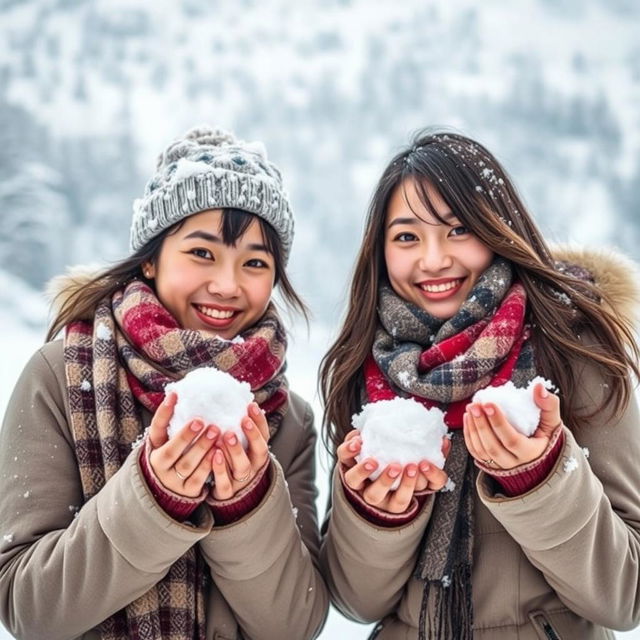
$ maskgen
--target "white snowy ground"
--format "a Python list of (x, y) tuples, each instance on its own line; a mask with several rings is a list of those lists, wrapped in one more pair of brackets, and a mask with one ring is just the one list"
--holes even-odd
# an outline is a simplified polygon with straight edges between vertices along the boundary
[[(31, 355), (42, 343), (43, 329), (28, 328), (27, 323), (30, 318), (16, 316), (14, 307), (11, 314), (1, 310), (11, 309), (12, 305), (0, 304), (0, 367), (0, 416), (3, 414), (14, 384), (22, 368)], [(293, 388), (307, 398), (312, 399), (316, 413), (316, 425), (319, 426), (320, 411), (316, 391), (316, 372), (319, 361), (331, 337), (328, 332), (313, 326), (311, 339), (307, 340), (305, 330), (300, 330), (290, 346), (289, 369), (288, 376)], [(333, 609), (321, 636), (322, 640), (358, 640), (367, 638), (370, 627), (347, 621)], [(320, 490), (318, 509), (321, 515), (324, 511), (328, 491), (327, 464), (323, 451), (319, 447), (318, 470), (318, 482)], [(24, 292), (30, 303), (21, 307), (27, 315), (40, 309), (42, 318), (46, 315), (36, 299)], [(640, 640), (640, 627), (634, 631), (616, 634), (620, 640)], [(9, 640), (13, 637), (0, 625), (0, 640)], [(0, 303), (9, 291), (13, 290), (0, 285)], [(3, 281), (3, 275), (0, 271), (0, 284), (14, 284)]]

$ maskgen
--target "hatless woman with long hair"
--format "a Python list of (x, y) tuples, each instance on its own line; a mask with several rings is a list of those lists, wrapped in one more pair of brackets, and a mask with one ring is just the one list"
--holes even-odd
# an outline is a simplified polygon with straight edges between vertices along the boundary
[[(632, 315), (638, 298), (636, 265), (616, 253), (548, 247), (503, 167), (485, 147), (463, 135), (426, 130), (390, 161), (376, 186), (356, 264), (344, 324), (321, 366), (325, 437), (335, 457), (331, 506), (324, 525), (321, 561), (334, 604), (351, 619), (377, 623), (371, 639), (433, 638), (438, 640), (501, 639), (613, 638), (612, 629), (629, 629), (640, 623), (640, 422), (630, 376), (638, 376), (638, 347), (633, 336)], [(401, 396), (442, 410), (452, 440), (443, 440), (444, 469), (427, 459), (383, 465), (371, 456), (360, 457), (364, 435), (351, 427), (351, 418), (363, 405)], [(532, 396), (541, 416), (531, 437), (517, 431), (498, 402), (472, 401), (476, 391), (509, 382), (524, 388), (539, 375), (555, 383), (557, 394), (537, 383)]]

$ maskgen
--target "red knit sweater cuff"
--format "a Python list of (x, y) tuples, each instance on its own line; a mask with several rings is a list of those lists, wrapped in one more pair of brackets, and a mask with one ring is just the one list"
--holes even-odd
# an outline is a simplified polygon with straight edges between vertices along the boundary
[(559, 457), (564, 445), (564, 435), (562, 425), (553, 434), (545, 450), (541, 456), (532, 462), (507, 470), (497, 470), (476, 461), (476, 465), (486, 473), (496, 480), (507, 497), (514, 497), (523, 495), (538, 486), (549, 476)]
[(252, 511), (261, 503), (267, 492), (271, 484), (272, 478), (272, 466), (269, 458), (256, 475), (249, 485), (248, 485), (228, 500), (217, 500), (211, 497), (207, 497), (206, 501), (210, 506), (217, 526), (227, 525), (237, 521)]
[(365, 502), (359, 493), (348, 487), (344, 479), (344, 473), (347, 469), (341, 464), (339, 470), (342, 486), (346, 497), (348, 501), (357, 513), (376, 526), (385, 527), (395, 527), (404, 525), (409, 523), (417, 516), (428, 496), (423, 494), (419, 498), (414, 495), (407, 510), (399, 514), (391, 513), (377, 508)]
[(172, 491), (164, 487), (154, 472), (149, 460), (151, 450), (148, 437), (141, 448), (139, 460), (142, 474), (154, 498), (158, 504), (168, 515), (174, 519), (182, 522), (188, 519), (195, 509), (203, 502), (208, 490), (207, 486), (204, 487), (200, 495), (194, 498), (183, 496)]

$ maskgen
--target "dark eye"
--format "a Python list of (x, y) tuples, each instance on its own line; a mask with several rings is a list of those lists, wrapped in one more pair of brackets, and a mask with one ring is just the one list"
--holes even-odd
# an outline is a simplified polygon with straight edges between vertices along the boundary
[(256, 258), (249, 260), (246, 262), (246, 266), (254, 268), (268, 268), (269, 265), (263, 260)]
[(455, 236), (460, 236), (469, 233), (469, 230), (465, 227), (461, 225), (452, 228), (450, 232), (450, 235)]
[(191, 250), (190, 249), (190, 253), (200, 258), (206, 259), (210, 259), (214, 257), (213, 256), (209, 250), (201, 248), (195, 248)]
[(415, 234), (408, 232), (402, 232), (395, 237), (395, 240), (401, 242), (412, 242), (417, 240), (417, 238)]

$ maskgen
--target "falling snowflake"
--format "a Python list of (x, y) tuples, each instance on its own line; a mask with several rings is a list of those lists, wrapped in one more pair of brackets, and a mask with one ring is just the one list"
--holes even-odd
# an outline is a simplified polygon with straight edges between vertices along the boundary
[(571, 473), (577, 469), (578, 467), (578, 463), (577, 459), (573, 456), (571, 456), (564, 462), (564, 466), (563, 466), (565, 473)]
[(444, 486), (440, 491), (443, 492), (450, 492), (454, 490), (456, 486), (455, 482), (450, 478), (448, 478), (446, 483)]

